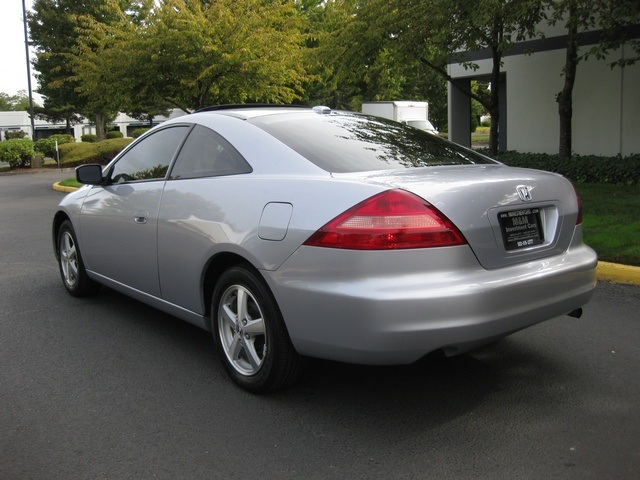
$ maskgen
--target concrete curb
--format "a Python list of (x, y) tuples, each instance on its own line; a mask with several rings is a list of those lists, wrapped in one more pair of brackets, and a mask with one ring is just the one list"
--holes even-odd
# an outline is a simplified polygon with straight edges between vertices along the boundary
[(78, 188), (74, 187), (69, 187), (60, 185), (60, 181), (53, 184), (52, 189), (60, 192), (69, 193), (78, 190)]
[(636, 285), (640, 286), (640, 267), (617, 264), (606, 262), (598, 262), (597, 275), (598, 280), (625, 284)]
[[(596, 274), (598, 281), (604, 281), (625, 284), (636, 285), (640, 286), (640, 267), (630, 266), (605, 262), (598, 262)], [(62, 186), (57, 183), (53, 184), (53, 189), (59, 191), (69, 193), (78, 189), (74, 187), (66, 187)]]

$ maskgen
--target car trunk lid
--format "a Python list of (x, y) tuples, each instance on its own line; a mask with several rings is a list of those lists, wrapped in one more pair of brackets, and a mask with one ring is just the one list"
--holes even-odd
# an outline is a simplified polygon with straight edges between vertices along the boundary
[(571, 183), (560, 175), (536, 170), (509, 167), (502, 165), (474, 165), (470, 166), (453, 166), (348, 174), (348, 176), (357, 175), (367, 182), (383, 184), (388, 187), (404, 189), (418, 195), (433, 205), (451, 220), (462, 232), (483, 268), (493, 269), (562, 253), (568, 249), (574, 234), (579, 208), (576, 193)]

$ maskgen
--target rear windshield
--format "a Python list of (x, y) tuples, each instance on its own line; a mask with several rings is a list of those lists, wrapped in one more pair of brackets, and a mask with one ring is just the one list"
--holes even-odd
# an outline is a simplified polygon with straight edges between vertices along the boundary
[(444, 140), (432, 134), (419, 129), (381, 118), (349, 113), (320, 114), (305, 112), (282, 115), (268, 115), (252, 118), (250, 122), (261, 128), (293, 149), (324, 170), (331, 172), (340, 173), (434, 166), (480, 164), (498, 163), (488, 158)]

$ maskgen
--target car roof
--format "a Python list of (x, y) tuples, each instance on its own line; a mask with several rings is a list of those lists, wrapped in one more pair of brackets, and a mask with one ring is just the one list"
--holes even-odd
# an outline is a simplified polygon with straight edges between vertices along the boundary
[(242, 119), (249, 119), (262, 116), (278, 114), (293, 113), (298, 113), (302, 111), (306, 111), (324, 114), (331, 113), (331, 108), (324, 106), (316, 106), (312, 107), (303, 105), (287, 105), (265, 104), (235, 104), (233, 105), (222, 105), (207, 107), (199, 110), (195, 113), (204, 113), (208, 112), (236, 117)]

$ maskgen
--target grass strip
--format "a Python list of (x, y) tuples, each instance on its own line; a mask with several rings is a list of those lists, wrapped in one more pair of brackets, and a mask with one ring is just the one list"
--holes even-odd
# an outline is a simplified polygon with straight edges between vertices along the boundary
[(79, 188), (83, 185), (74, 178), (69, 178), (59, 182), (59, 185), (64, 187), (68, 187)]
[(601, 261), (631, 265), (640, 266), (640, 185), (620, 185), (577, 183), (576, 187), (582, 200), (583, 210), (583, 222), (584, 242), (596, 250)]

